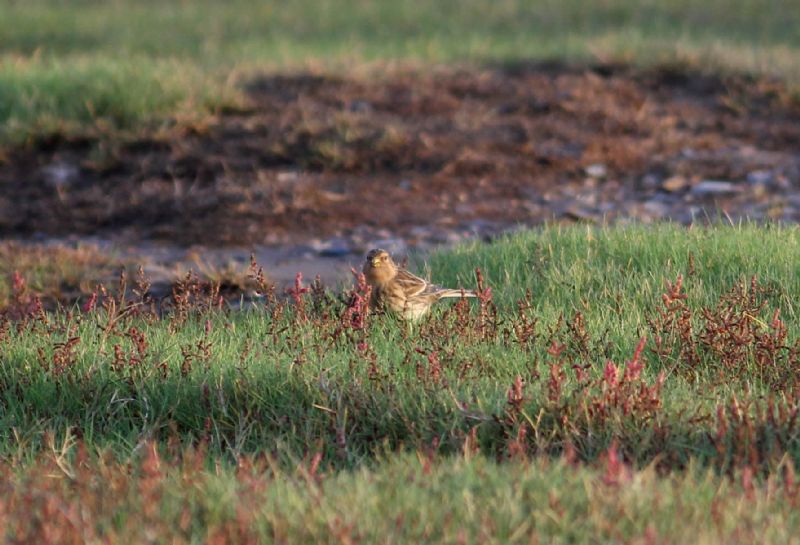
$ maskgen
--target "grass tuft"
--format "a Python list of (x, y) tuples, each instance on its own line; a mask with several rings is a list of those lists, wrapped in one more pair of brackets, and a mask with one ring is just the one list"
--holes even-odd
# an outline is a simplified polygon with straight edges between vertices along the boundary
[(124, 62), (109, 58), (79, 57), (42, 60), (7, 59), (0, 64), (0, 138), (8, 142), (21, 143), (34, 136), (54, 134), (71, 135), (88, 131), (100, 134), (152, 127), (170, 117), (174, 118), (194, 111), (207, 112), (235, 101), (235, 91), (224, 89), (221, 82), (175, 62), (134, 59)]
[(649, 66), (665, 64), (782, 78), (795, 86), (800, 82), (798, 17), (791, 0), (772, 0), (767, 8), (758, 0), (704, 2), (701, 9), (686, 0), (665, 3), (618, 0), (588, 4), (577, 0), (536, 2), (475, 0), (467, 2), (361, 1), (301, 0), (290, 4), (241, 0), (221, 3), (208, 0), (174, 3), (120, 1), (107, 3), (37, 0), (5, 4), (0, 24), (0, 122), (12, 123), (2, 136), (4, 142), (19, 140), (18, 133), (45, 134), (72, 124), (89, 129), (100, 119), (122, 128), (168, 117), (188, 108), (197, 117), (237, 96), (237, 75), (305, 65), (332, 68), (373, 61), (447, 62), (503, 62), (523, 60), (626, 62)]

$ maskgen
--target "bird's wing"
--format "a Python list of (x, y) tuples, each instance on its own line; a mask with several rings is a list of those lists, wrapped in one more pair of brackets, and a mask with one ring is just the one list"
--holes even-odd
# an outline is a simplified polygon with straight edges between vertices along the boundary
[(404, 269), (399, 269), (394, 281), (400, 286), (408, 298), (417, 296), (428, 293), (434, 293), (440, 289), (439, 287), (431, 284), (425, 280), (411, 273)]

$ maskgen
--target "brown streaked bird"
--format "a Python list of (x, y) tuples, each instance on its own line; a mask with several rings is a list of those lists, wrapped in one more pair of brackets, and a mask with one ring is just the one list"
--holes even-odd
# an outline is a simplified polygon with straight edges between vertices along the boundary
[(373, 249), (368, 252), (363, 270), (367, 282), (372, 288), (370, 303), (371, 308), (387, 308), (396, 313), (404, 320), (415, 321), (421, 318), (429, 311), (432, 304), (444, 298), (477, 297), (473, 290), (468, 290), (443, 288), (433, 284), (413, 274), (396, 264), (387, 251), (380, 249)]

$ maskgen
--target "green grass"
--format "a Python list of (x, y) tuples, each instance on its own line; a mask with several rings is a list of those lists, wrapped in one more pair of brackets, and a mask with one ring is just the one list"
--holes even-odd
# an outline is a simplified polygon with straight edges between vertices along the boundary
[(147, 449), (134, 473), (104, 461), (40, 463), (0, 484), (0, 507), (6, 505), (6, 534), (24, 542), (41, 542), (44, 538), (101, 537), (105, 543), (154, 541), (200, 543), (213, 538), (225, 543), (494, 543), (501, 544), (543, 543), (797, 544), (800, 527), (794, 487), (785, 488), (781, 478), (764, 485), (748, 486), (693, 468), (680, 475), (660, 477), (651, 469), (631, 473), (616, 483), (609, 483), (606, 468), (571, 467), (562, 461), (497, 464), (483, 457), (436, 460), (400, 455), (377, 468), (331, 474), (312, 470), (307, 462), (285, 472), (268, 463), (246, 463), (238, 470), (197, 471), (192, 462), (147, 456)]
[(185, 65), (175, 60), (157, 60), (146, 58), (128, 58), (122, 61), (106, 57), (84, 56), (75, 58), (54, 57), (41, 60), (0, 58), (0, 120), (3, 124), (0, 137), (12, 143), (20, 143), (37, 135), (60, 134), (91, 134), (101, 136), (121, 129), (130, 130), (147, 128), (168, 119), (196, 117), (215, 108), (236, 103), (234, 91), (225, 89), (221, 82), (203, 73), (194, 65)]
[[(126, 455), (144, 438), (178, 435), (188, 441), (206, 437), (219, 455), (273, 451), (296, 457), (320, 441), (327, 458), (343, 467), (359, 466), (384, 449), (420, 448), (436, 438), (446, 451), (457, 449), (474, 425), (487, 452), (506, 449), (509, 434), (524, 423), (537, 429), (539, 452), (559, 453), (566, 442), (574, 442), (585, 459), (594, 459), (616, 437), (622, 437), (627, 454), (642, 464), (668, 453), (679, 466), (695, 456), (724, 466), (734, 459), (737, 446), (722, 460), (706, 434), (714, 432), (714, 412), (734, 394), (759, 404), (770, 394), (777, 395), (775, 402), (791, 405), (796, 363), (788, 349), (799, 335), (791, 295), (797, 292), (798, 230), (794, 228), (723, 227), (687, 230), (664, 226), (608, 229), (552, 228), (514, 235), (488, 246), (466, 246), (430, 259), (437, 282), (471, 285), (469, 270), (482, 266), (500, 309), (496, 319), (481, 317), (475, 305), (468, 315), (440, 308), (432, 319), (410, 330), (389, 317), (373, 317), (364, 331), (343, 326), (344, 306), (329, 294), (306, 319), (282, 305), (240, 313), (205, 312), (180, 322), (93, 314), (59, 313), (21, 328), (6, 328), (0, 373), (0, 428), (15, 432), (0, 442), (1, 453), (37, 452), (46, 432), (76, 429), (91, 444)], [(599, 422), (581, 413), (583, 403), (603, 397), (603, 384), (583, 382), (571, 366), (585, 366), (589, 377), (600, 381), (608, 361), (627, 362), (642, 335), (648, 338), (642, 379), (630, 387), (653, 387), (660, 372), (667, 375), (658, 410), (641, 409), (641, 415), (614, 409)], [(756, 362), (760, 340), (753, 338), (728, 361), (702, 338), (709, 320), (702, 315), (739, 283), (748, 297), (763, 299), (765, 307), (742, 303), (717, 313), (727, 322), (741, 316), (751, 335), (768, 334), (774, 309), (780, 308), (788, 338), (768, 354), (769, 364)], [(649, 326), (663, 308), (661, 293), (682, 274), (693, 326), (692, 339), (681, 338), (678, 326)], [(518, 375), (525, 380), (524, 414), (510, 413), (506, 394)], [(553, 365), (564, 370), (564, 385), (557, 399), (549, 399), (549, 378)], [(800, 446), (790, 426), (775, 433), (788, 435), (782, 449), (800, 460)], [(513, 302), (531, 290), (530, 307), (519, 312)], [(564, 428), (557, 415), (575, 410), (576, 422)], [(654, 352), (656, 335), (662, 335), (666, 349), (659, 357)], [(752, 292), (748, 281), (755, 274), (765, 293)], [(146, 343), (141, 353), (133, 341), (141, 333)], [(519, 331), (530, 320), (538, 321), (529, 334)], [(564, 347), (560, 357), (549, 353), (554, 343)], [(775, 451), (769, 451), (762, 463), (769, 469)], [(710, 419), (695, 427), (690, 422), (704, 414)], [(695, 351), (688, 355), (682, 350), (688, 342)], [(77, 339), (68, 351), (63, 343)]]
[(105, 123), (119, 129), (151, 124), (181, 110), (199, 113), (237, 101), (236, 81), (256, 71), (305, 67), (328, 72), (355, 63), (398, 60), (424, 63), (506, 61), (535, 59), (620, 61), (646, 65), (678, 63), (696, 68), (773, 75), (797, 84), (799, 80), (800, 19), (791, 1), (719, 0), (698, 4), (684, 0), (636, 2), (625, 0), (585, 3), (577, 0), (528, 2), (483, 0), (434, 2), (372, 0), (273, 2), (232, 1), (160, 2), (61, 2), (56, 0), (4, 3), (0, 26), (0, 124), (10, 124), (2, 139), (18, 141), (29, 135)]
[[(38, 535), (64, 517), (72, 521), (112, 537), (150, 527), (159, 535), (198, 540), (205, 532), (303, 542), (377, 542), (394, 527), (403, 529), (399, 541), (512, 542), (536, 535), (545, 541), (623, 542), (662, 536), (666, 543), (697, 542), (786, 542), (798, 526), (792, 470), (800, 461), (800, 354), (793, 296), (798, 291), (799, 229), (748, 225), (685, 229), (664, 225), (608, 228), (554, 227), (519, 233), (488, 245), (472, 244), (432, 256), (428, 263), (437, 282), (472, 285), (471, 270), (480, 265), (497, 305), (444, 304), (427, 320), (410, 328), (390, 316), (370, 315), (364, 329), (348, 315), (345, 304), (332, 293), (303, 294), (303, 308), (274, 301), (245, 312), (207, 309), (200, 304), (161, 318), (123, 302), (86, 313), (75, 308), (42, 315), (27, 293), (17, 293), (0, 324), (0, 472), (0, 514), (9, 513), (13, 535)], [(663, 304), (662, 293), (682, 274), (685, 298)], [(515, 301), (528, 290), (532, 298), (520, 307)], [(647, 337), (640, 356), (633, 355), (641, 337)], [(624, 465), (615, 464), (609, 453), (617, 452)]]
[(551, 227), (508, 236), (490, 245), (475, 242), (460, 246), (452, 251), (433, 255), (426, 265), (428, 273), (435, 270), (437, 282), (460, 284), (474, 282), (474, 268), (479, 267), (496, 291), (496, 301), (503, 306), (510, 307), (531, 289), (537, 315), (550, 322), (560, 314), (582, 312), (592, 325), (614, 326), (618, 341), (632, 341), (631, 332), (642, 326), (644, 312), (660, 299), (667, 281), (675, 281), (680, 274), (687, 277), (687, 294), (696, 305), (711, 305), (735, 283), (756, 274), (760, 282), (775, 287), (771, 300), (780, 308), (793, 328), (799, 310), (794, 307), (795, 296), (800, 290), (800, 230), (793, 226), (759, 226), (744, 224), (734, 227), (694, 228), (665, 224), (655, 228), (639, 227)]

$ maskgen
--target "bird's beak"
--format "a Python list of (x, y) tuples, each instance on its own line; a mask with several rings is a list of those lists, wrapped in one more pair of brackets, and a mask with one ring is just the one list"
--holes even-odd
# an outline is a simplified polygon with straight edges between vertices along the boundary
[(371, 260), (371, 263), (374, 268), (378, 268), (380, 265), (380, 260), (379, 258), (375, 258)]

